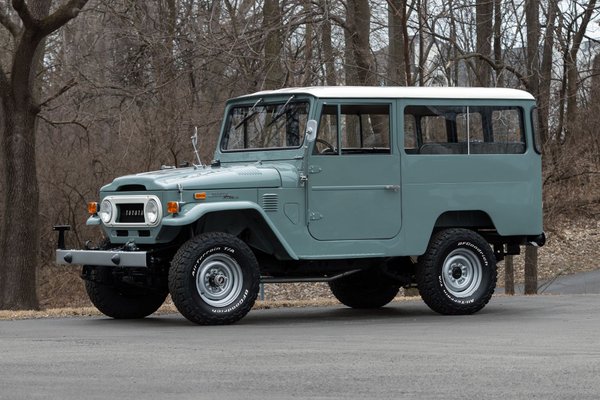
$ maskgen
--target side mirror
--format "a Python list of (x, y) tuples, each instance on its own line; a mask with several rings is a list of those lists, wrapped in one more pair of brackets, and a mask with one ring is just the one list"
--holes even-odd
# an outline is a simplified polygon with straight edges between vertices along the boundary
[(306, 133), (306, 144), (311, 143), (315, 141), (317, 133), (317, 128), (318, 124), (316, 120), (310, 120), (307, 122)]

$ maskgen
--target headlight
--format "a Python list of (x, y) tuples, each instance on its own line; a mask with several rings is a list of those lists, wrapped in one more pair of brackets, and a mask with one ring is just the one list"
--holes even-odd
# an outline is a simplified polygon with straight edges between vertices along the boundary
[(158, 205), (156, 201), (152, 199), (150, 199), (146, 204), (144, 211), (145, 217), (146, 222), (150, 224), (154, 224), (157, 222), (159, 215), (159, 209)]
[(101, 204), (100, 209), (98, 212), (98, 214), (101, 219), (105, 224), (110, 222), (112, 218), (112, 205), (110, 201), (106, 200), (103, 200)]

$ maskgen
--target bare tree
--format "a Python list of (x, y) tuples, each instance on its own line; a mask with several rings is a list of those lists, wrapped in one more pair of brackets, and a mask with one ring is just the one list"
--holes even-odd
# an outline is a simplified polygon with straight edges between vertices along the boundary
[(14, 51), (11, 56), (9, 73), (0, 68), (0, 91), (4, 115), (4, 125), (2, 129), (2, 142), (5, 153), (4, 162), (4, 170), (6, 187), (5, 196), (5, 213), (2, 228), (2, 241), (0, 245), (0, 258), (3, 262), (3, 267), (0, 271), (0, 308), (9, 309), (30, 309), (39, 307), (36, 291), (36, 270), (38, 265), (40, 244), (39, 207), (39, 192), (36, 165), (36, 118), (40, 111), (40, 101), (36, 96), (36, 67), (43, 54), (43, 40), (76, 16), (88, 0), (71, 0), (61, 6), (54, 13), (49, 14), (50, 0), (34, 2), (30, 6), (23, 0), (12, 0), (13, 14), (4, 4), (0, 9), (0, 22), (5, 29), (9, 31), (14, 41)]
[(282, 50), (282, 19), (280, 7), (278, 0), (265, 0), (263, 7), (263, 27), (266, 36), (264, 48), (265, 66), (265, 78), (264, 89), (275, 89), (285, 86), (286, 78), (281, 63), (280, 58)]
[(410, 85), (411, 80), (410, 61), (410, 48), (408, 34), (407, 0), (388, 0), (388, 24), (389, 50), (388, 63), (389, 67), (388, 76), (388, 82), (393, 85)]
[(489, 63), (482, 57), (490, 57), (492, 52), (491, 44), (493, 35), (493, 0), (476, 0), (476, 8), (477, 40), (476, 49), (476, 53), (483, 55), (476, 62), (476, 73), (477, 85), (485, 87), (490, 86), (491, 70)]
[(377, 85), (377, 78), (374, 58), (370, 46), (370, 30), (371, 12), (368, 0), (347, 0), (346, 27), (346, 51), (348, 54), (345, 68), (347, 76), (346, 84), (373, 85)]

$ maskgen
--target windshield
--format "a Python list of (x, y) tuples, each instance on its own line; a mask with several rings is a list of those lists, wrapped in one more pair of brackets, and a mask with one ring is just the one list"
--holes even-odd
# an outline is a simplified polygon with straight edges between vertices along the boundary
[(253, 150), (299, 148), (303, 142), (308, 118), (309, 102), (294, 102), (293, 95), (289, 99), (276, 103), (263, 104), (263, 98), (257, 100), (253, 105), (235, 106), (229, 110), (225, 131), (221, 144), (221, 150), (226, 151)]

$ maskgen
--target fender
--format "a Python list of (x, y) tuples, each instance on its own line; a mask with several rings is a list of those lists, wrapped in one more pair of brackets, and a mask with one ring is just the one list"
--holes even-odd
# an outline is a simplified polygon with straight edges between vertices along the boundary
[(162, 219), (161, 224), (165, 226), (184, 226), (194, 223), (205, 215), (213, 212), (251, 210), (258, 212), (282, 245), (290, 257), (295, 260), (299, 259), (297, 255), (283, 236), (264, 212), (262, 208), (255, 203), (248, 201), (233, 201), (235, 202), (219, 203), (193, 204), (186, 204), (181, 207), (181, 211), (176, 214), (167, 216)]

